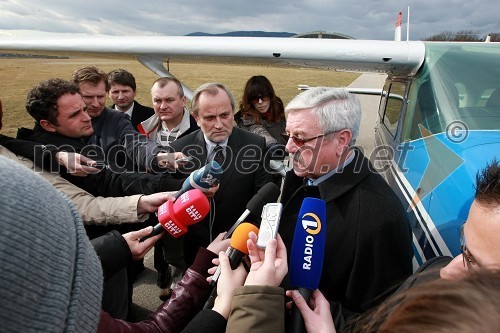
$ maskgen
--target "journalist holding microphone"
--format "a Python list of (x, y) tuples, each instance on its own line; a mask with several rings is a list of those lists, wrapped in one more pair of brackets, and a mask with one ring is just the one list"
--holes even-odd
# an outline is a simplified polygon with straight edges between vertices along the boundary
[[(254, 230), (245, 235), (236, 231), (232, 237), (246, 238), (245, 246), (251, 263), (248, 274), (243, 263), (232, 269), (232, 256), (223, 251), (219, 252), (219, 259), (214, 259), (214, 263), (220, 266), (209, 269), (209, 274), (214, 274), (220, 268), (220, 275), (217, 282), (217, 295), (213, 309), (203, 309), (188, 325), (182, 333), (209, 332), (284, 332), (284, 290), (278, 287), (287, 272), (287, 259), (285, 246), (280, 236), (269, 241), (265, 249), (257, 247), (258, 236)], [(210, 282), (213, 277), (207, 278)]]

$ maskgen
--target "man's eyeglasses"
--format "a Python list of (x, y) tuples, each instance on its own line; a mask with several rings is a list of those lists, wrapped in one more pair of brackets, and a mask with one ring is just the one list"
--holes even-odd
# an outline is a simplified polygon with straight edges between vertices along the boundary
[(468, 250), (466, 246), (465, 238), (464, 233), (464, 227), (465, 223), (461, 225), (460, 240), (461, 247), (460, 247), (463, 259), (463, 263), (464, 267), (466, 267), (466, 265), (469, 270), (474, 270), (474, 265), (478, 266), (477, 260), (474, 257)]
[(281, 134), (281, 135), (286, 142), (290, 139), (292, 139), (293, 143), (299, 147), (303, 146), (306, 143), (319, 138), (322, 137), (323, 137), (336, 132), (332, 132), (328, 133), (320, 134), (320, 135), (308, 138), (301, 138), (293, 136), (289, 136), (291, 135), (285, 133)]
[(250, 100), (252, 104), (258, 104), (260, 101), (265, 102), (270, 100), (270, 96), (265, 95), (262, 95), (255, 97)]

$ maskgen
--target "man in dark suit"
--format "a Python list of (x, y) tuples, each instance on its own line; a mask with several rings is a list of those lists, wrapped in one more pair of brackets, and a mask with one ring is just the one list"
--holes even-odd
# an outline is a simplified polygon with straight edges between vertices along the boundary
[[(186, 106), (186, 99), (181, 82), (175, 78), (171, 77), (160, 77), (153, 84), (151, 88), (151, 92), (154, 114), (150, 117), (140, 123), (137, 127), (140, 133), (144, 134), (148, 139), (164, 147), (169, 147), (172, 142), (185, 136), (199, 129), (198, 125)], [(174, 284), (182, 278), (186, 266), (183, 263), (182, 253), (176, 239), (167, 233), (164, 233), (164, 237), (155, 244), (154, 259), (154, 266), (158, 273), (158, 278), (157, 283), (162, 289), (160, 297), (163, 301), (170, 295), (170, 291), (174, 289)]]
[(105, 161), (114, 172), (135, 171), (165, 171), (160, 168), (167, 156), (166, 149), (152, 142), (138, 132), (131, 124), (130, 117), (122, 112), (105, 107), (106, 97), (109, 91), (108, 74), (101, 69), (94, 66), (86, 66), (73, 71), (70, 81), (76, 84), (86, 105), (86, 112), (92, 119), (93, 134), (86, 140), (85, 144), (101, 147), (106, 159)]
[[(284, 205), (279, 231), (290, 255), (296, 223), (303, 199), (307, 197), (316, 197), (325, 201), (327, 210), (325, 252), (327, 256), (324, 261), (319, 288), (330, 301), (337, 329), (342, 329), (344, 322), (357, 313), (363, 312), (378, 302), (382, 301), (387, 291), (408, 277), (412, 272), (411, 230), (403, 207), (396, 195), (363, 154), (354, 144), (359, 131), (361, 116), (361, 107), (356, 96), (341, 88), (316, 87), (299, 94), (288, 104), (285, 110), (287, 117), (286, 127), (287, 151), (292, 154), (293, 170), (288, 172), (285, 178), (281, 200)], [(289, 278), (284, 278), (283, 287), (291, 288)]]
[(221, 163), (223, 170), (219, 189), (211, 201), (211, 215), (203, 221), (189, 227), (189, 231), (185, 236), (184, 252), (186, 264), (190, 265), (194, 258), (195, 253), (198, 246), (206, 246), (221, 232), (228, 231), (241, 214), (245, 211), (248, 202), (258, 190), (270, 180), (269, 174), (265, 171), (263, 163), (265, 151), (265, 141), (263, 137), (248, 132), (235, 127), (233, 121), (235, 103), (231, 93), (222, 83), (208, 83), (201, 86), (195, 91), (192, 101), (192, 113), (201, 129), (175, 141), (171, 145), (176, 150), (194, 158), (184, 166), (182, 171), (188, 173), (202, 166), (215, 159)]
[(123, 69), (117, 69), (108, 73), (108, 82), (110, 88), (108, 94), (114, 104), (110, 108), (124, 112), (130, 116), (132, 124), (135, 129), (138, 129), (138, 125), (143, 121), (155, 114), (153, 108), (144, 106), (135, 101), (136, 91), (136, 82), (134, 76), (129, 72)]

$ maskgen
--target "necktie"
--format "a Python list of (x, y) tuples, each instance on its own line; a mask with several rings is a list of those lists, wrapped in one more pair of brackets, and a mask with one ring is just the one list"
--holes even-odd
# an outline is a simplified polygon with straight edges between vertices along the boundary
[(223, 147), (222, 147), (219, 145), (218, 145), (214, 148), (214, 152), (215, 152), (213, 160), (217, 162), (218, 163), (222, 166), (224, 162), (224, 160)]

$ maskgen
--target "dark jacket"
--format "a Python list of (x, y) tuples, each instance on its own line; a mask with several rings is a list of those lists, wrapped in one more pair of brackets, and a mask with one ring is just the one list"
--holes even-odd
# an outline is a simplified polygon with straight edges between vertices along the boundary
[[(394, 293), (394, 295), (405, 292), (410, 289), (420, 285), (440, 279), (440, 270), (449, 264), (453, 258), (448, 256), (437, 256), (439, 257), (434, 257), (428, 260), (419, 267), (417, 271), (405, 280)], [(345, 332), (359, 331), (359, 325), (357, 319), (354, 319), (345, 326)], [(360, 318), (364, 317), (361, 314)]]
[(183, 333), (201, 333), (199, 332), (208, 333), (222, 333), (226, 332), (227, 320), (222, 315), (215, 311), (211, 309), (203, 309), (192, 319), (182, 332)]
[[(234, 127), (228, 141), (225, 161), (222, 166), (223, 174), (220, 180), (220, 186), (213, 199), (215, 205), (208, 217), (201, 222), (190, 226), (189, 231), (185, 237), (185, 250), (187, 265), (191, 262), (193, 257), (192, 248), (209, 245), (211, 235), (214, 239), (221, 232), (228, 231), (246, 209), (246, 205), (256, 192), (270, 180), (269, 174), (265, 171), (263, 163), (263, 154), (265, 150), (265, 141), (262, 137)], [(199, 130), (175, 141), (170, 145), (177, 151), (181, 151), (186, 155), (194, 157), (182, 171), (186, 177), (191, 172), (207, 164), (207, 152), (203, 132)], [(213, 222), (209, 222), (211, 215)]]
[[(137, 194), (149, 194), (166, 191), (175, 191), (181, 188), (183, 180), (172, 177), (169, 173), (157, 174), (152, 174), (141, 172), (127, 172), (121, 173), (113, 172), (111, 168), (104, 168), (99, 172), (95, 174), (89, 174), (84, 177), (75, 176), (67, 172), (63, 166), (59, 172), (61, 176), (73, 184), (95, 196), (110, 197), (119, 197)], [(54, 150), (60, 150), (81, 153), (90, 158), (94, 158), (94, 152), (99, 152), (99, 149), (95, 149), (91, 146), (85, 144), (86, 140), (79, 140), (66, 137), (46, 131), (39, 125), (35, 125), (33, 130), (22, 128), (18, 129), (18, 138), (40, 143), (45, 147), (55, 147)], [(144, 224), (133, 224), (111, 225), (106, 226), (98, 225), (86, 225), (87, 234), (90, 239), (100, 236), (111, 230), (117, 230), (121, 233), (125, 233), (131, 231), (136, 230)]]
[(34, 165), (42, 169), (53, 172), (60, 172), (60, 167), (56, 158), (56, 154), (59, 150), (58, 147), (41, 145), (39, 143), (31, 141), (8, 137), (0, 134), (0, 145), (5, 147), (17, 155), (19, 155), (33, 161)]
[(101, 236), (93, 239), (92, 238), (91, 242), (100, 260), (103, 269), (104, 281), (105, 281), (115, 273), (124, 268), (129, 264), (132, 259), (132, 255), (129, 247), (126, 241), (118, 231), (111, 231)]
[[(137, 130), (140, 123), (155, 114), (154, 109), (143, 105), (134, 100), (134, 104), (132, 112), (132, 116), (130, 117), (133, 128)], [(114, 104), (109, 108), (114, 109), (115, 109), (115, 105)]]
[(416, 286), (439, 279), (440, 279), (440, 270), (446, 266), (451, 262), (453, 258), (448, 256), (438, 256), (428, 260), (419, 267), (417, 271), (403, 282), (400, 287), (396, 290), (395, 294), (398, 293), (403, 292)]
[[(162, 304), (155, 312), (149, 315), (148, 319), (142, 321), (137, 323), (130, 323), (120, 320), (114, 319), (107, 313), (101, 312), (99, 325), (97, 331), (99, 333), (143, 332), (180, 332), (201, 308), (208, 296), (212, 288), (205, 279), (209, 276), (207, 270), (213, 266), (212, 261), (217, 255), (206, 249), (200, 248), (195, 261), (186, 272), (181, 280), (173, 291), (169, 299)], [(200, 332), (204, 332), (201, 327)]]
[(252, 114), (245, 114), (245, 116), (241, 110), (235, 114), (234, 118), (239, 128), (249, 131), (249, 132), (263, 136), (266, 140), (266, 145), (277, 144), (285, 145), (286, 143), (281, 134), (285, 133), (286, 123), (285, 118), (274, 122), (270, 122), (265, 119), (261, 119), (258, 124), (255, 118)]
[[(319, 288), (332, 303), (337, 328), (341, 329), (343, 322), (358, 313), (363, 312), (384, 299), (399, 284), (412, 274), (412, 253), (411, 230), (403, 206), (393, 191), (358, 149), (354, 149), (356, 155), (353, 161), (345, 167), (341, 173), (337, 173), (316, 186), (303, 186), (304, 179), (297, 177), (291, 170), (285, 179), (281, 200), (284, 205), (279, 231), (290, 255), (298, 212), (305, 197), (318, 197), (326, 202), (327, 211), (325, 256)], [(291, 288), (288, 275), (282, 283), (286, 290)]]
[(141, 134), (133, 127), (127, 114), (116, 110), (105, 108), (101, 115), (92, 119), (92, 125), (94, 130), (94, 134), (88, 138), (87, 144), (96, 145), (102, 148), (107, 159), (108, 164), (118, 169), (113, 171), (149, 170), (160, 171), (157, 165), (156, 156), (157, 153), (166, 149), (149, 140), (145, 136)]
[[(137, 194), (149, 194), (164, 191), (174, 191), (180, 189), (183, 181), (180, 179), (175, 179), (167, 173), (154, 175), (146, 173), (132, 172), (121, 173), (113, 172), (111, 168), (105, 168), (100, 172), (96, 174), (90, 174), (85, 177), (80, 177), (72, 175), (66, 172), (65, 167), (60, 167), (59, 171), (62, 177), (95, 196), (109, 197), (130, 195)], [(46, 131), (40, 125), (35, 125), (34, 129), (20, 128), (17, 134), (18, 139), (36, 142), (41, 151), (38, 155), (52, 151), (66, 151), (80, 153), (90, 158), (95, 159), (95, 155), (99, 156), (101, 150), (97, 147), (86, 144), (86, 139), (76, 139), (70, 138)], [(19, 150), (18, 154), (32, 160), (33, 154), (22, 155), (23, 151), (30, 151), (27, 149)], [(53, 171), (57, 168), (53, 166), (49, 171)], [(104, 158), (101, 156), (98, 160)]]

